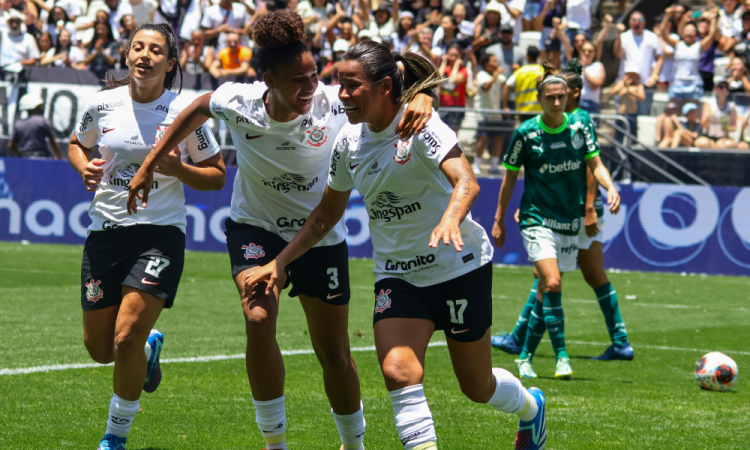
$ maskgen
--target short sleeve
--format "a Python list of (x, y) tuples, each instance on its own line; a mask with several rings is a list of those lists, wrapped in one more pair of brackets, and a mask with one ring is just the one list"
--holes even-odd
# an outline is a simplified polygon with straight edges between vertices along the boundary
[(517, 129), (513, 134), (511, 138), (510, 144), (506, 152), (503, 160), (503, 164), (505, 168), (511, 171), (519, 171), (523, 164), (525, 155), (524, 148), (524, 140), (522, 135)]
[(211, 94), (209, 106), (210, 111), (215, 118), (226, 121), (230, 125), (236, 123), (236, 118), (242, 115), (237, 111), (240, 106), (248, 105), (253, 101), (261, 98), (266, 89), (265, 83), (256, 82), (252, 84), (232, 83), (227, 82), (223, 84)]
[(431, 118), (419, 134), (412, 137), (413, 141), (412, 147), (417, 154), (421, 157), (430, 160), (437, 168), (448, 153), (459, 144), (459, 142), (455, 132), (442, 121), (437, 112), (433, 111)]
[(94, 98), (86, 104), (86, 105), (79, 121), (76, 126), (75, 131), (78, 141), (86, 148), (91, 149), (97, 144), (99, 137), (98, 128), (96, 122), (98, 119), (98, 115), (96, 111), (97, 102)]
[(586, 160), (600, 154), (600, 148), (597, 137), (595, 127), (592, 121), (588, 121), (582, 128), (583, 134), (584, 132), (585, 143), (587, 147), (586, 156)]
[(477, 87), (482, 90), (482, 86), (489, 81), (492, 77), (489, 73), (483, 70), (477, 74), (476, 83)]
[(348, 141), (344, 128), (338, 135), (334, 144), (331, 156), (328, 178), (328, 186), (336, 191), (345, 192), (354, 188), (354, 183), (350, 171), (346, 169), (347, 165), (346, 161), (348, 152)]
[(220, 152), (220, 148), (210, 128), (206, 122), (203, 125), (192, 132), (185, 138), (185, 147), (190, 158), (196, 163), (203, 161), (215, 155)]

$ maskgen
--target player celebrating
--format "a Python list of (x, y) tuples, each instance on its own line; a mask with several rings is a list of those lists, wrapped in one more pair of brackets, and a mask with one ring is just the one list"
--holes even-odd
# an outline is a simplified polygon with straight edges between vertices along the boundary
[[(255, 24), (254, 39), (260, 48), (260, 64), (265, 83), (247, 84), (226, 83), (213, 93), (202, 96), (187, 108), (144, 164), (131, 184), (131, 209), (136, 205), (136, 193), (142, 190), (145, 204), (151, 184), (151, 172), (160, 155), (211, 116), (227, 122), (237, 149), (239, 170), (234, 185), (230, 215), (225, 225), (233, 277), (242, 300), (247, 335), (246, 362), (258, 426), (268, 449), (286, 449), (286, 424), (283, 359), (276, 339), (276, 326), (280, 289), (266, 294), (245, 289), (244, 278), (274, 258), (298, 232), (322, 197), (334, 140), (338, 132), (346, 123), (345, 109), (337, 97), (338, 87), (326, 87), (318, 82), (315, 60), (305, 44), (305, 24), (297, 14), (282, 10), (262, 16)], [(289, 295), (299, 297), (307, 318), (311, 340), (323, 370), (325, 388), (344, 447), (353, 450), (362, 448), (365, 427), (357, 369), (351, 356), (348, 335), (348, 304), (350, 297), (345, 224), (331, 224), (332, 231), (318, 246), (290, 267), (292, 288)], [(403, 130), (407, 134), (419, 129), (430, 118), (432, 99), (421, 93), (412, 106), (413, 120), (406, 121)]]
[(335, 227), (343, 215), (353, 187), (359, 191), (367, 206), (374, 253), (376, 278), (374, 324), (376, 348), (394, 410), (397, 430), (405, 449), (437, 449), (437, 436), (422, 385), (426, 347), (436, 329), (445, 331), (456, 375), (463, 391), (473, 401), (491, 405), (500, 411), (517, 414), (521, 419), (515, 448), (532, 449), (544, 448), (546, 442), (545, 399), (540, 389), (525, 390), (518, 379), (504, 369), (492, 368), (490, 338), (491, 314), (492, 248), (486, 233), (471, 217), (470, 210), (479, 193), (475, 175), (462, 152), (455, 133), (434, 114), (421, 134), (402, 140), (394, 133), (403, 114), (402, 102), (419, 89), (437, 86), (442, 82), (435, 68), (418, 54), (390, 52), (384, 45), (367, 40), (352, 47), (344, 56), (339, 70), (340, 94), (350, 122), (336, 138), (325, 194), (296, 237), (272, 262), (247, 277), (247, 288), (277, 289), (285, 284), (288, 270)]
[[(169, 25), (142, 25), (133, 34), (126, 46), (128, 76), (122, 80), (108, 79), (108, 85), (89, 102), (70, 142), (69, 161), (82, 177), (87, 190), (96, 192), (88, 212), (92, 220), (83, 253), (81, 301), (83, 311), (84, 341), (91, 358), (102, 364), (114, 362), (113, 390), (106, 433), (99, 445), (98, 450), (123, 450), (132, 421), (139, 408), (140, 391), (154, 392), (162, 377), (159, 357), (164, 338), (162, 333), (152, 329), (163, 308), (170, 308), (174, 301), (184, 262), (186, 215), (183, 183), (197, 190), (219, 190), (225, 185), (225, 169), (218, 146), (208, 126), (200, 127), (170, 148), (174, 150), (159, 163), (154, 181), (151, 206), (130, 217), (127, 209), (128, 183), (165, 130), (172, 124), (179, 111), (189, 103), (170, 91), (179, 70), (179, 48)], [(93, 149), (98, 144), (102, 159), (92, 159)], [(188, 155), (195, 163), (195, 167), (187, 164)]]
[(545, 71), (538, 81), (537, 90), (544, 114), (524, 122), (514, 133), (503, 163), (508, 170), (501, 187), (493, 233), (496, 245), (503, 249), (506, 238), (504, 219), (520, 168), (525, 167), (525, 189), (520, 208), (520, 225), (525, 247), (539, 277), (533, 308), (530, 313), (523, 349), (517, 363), (521, 377), (536, 377), (532, 364), (533, 355), (546, 328), (549, 333), (557, 359), (555, 377), (570, 378), (572, 373), (565, 345), (564, 330), (564, 316), (561, 300), (561, 274), (575, 269), (578, 250), (578, 237), (580, 225), (581, 192), (585, 187), (584, 162), (599, 183), (607, 187), (610, 210), (616, 213), (619, 209), (619, 195), (598, 155), (598, 147), (593, 142), (593, 137), (578, 124), (574, 125), (564, 111), (568, 96), (568, 85), (566, 79), (555, 75), (555, 69), (545, 63)]
[[(617, 295), (607, 278), (604, 266), (601, 229), (604, 213), (601, 197), (598, 193), (598, 184), (588, 168), (586, 174), (586, 183), (582, 185), (582, 221), (585, 225), (579, 229), (579, 251), (577, 261), (585, 280), (594, 290), (604, 317), (613, 345), (608, 348), (603, 355), (593, 358), (600, 360), (633, 360), (633, 350), (628, 341), (627, 334), (619, 309)], [(566, 106), (572, 129), (583, 130), (587, 139), (587, 144), (599, 147), (595, 127), (588, 113), (579, 108), (580, 94), (583, 84), (581, 76), (582, 65), (575, 59), (568, 63), (568, 68), (560, 72), (568, 84), (568, 100)], [(535, 279), (530, 295), (512, 333), (505, 336), (492, 336), (493, 346), (512, 354), (520, 354), (527, 331), (527, 326), (531, 311), (535, 304), (538, 279)]]

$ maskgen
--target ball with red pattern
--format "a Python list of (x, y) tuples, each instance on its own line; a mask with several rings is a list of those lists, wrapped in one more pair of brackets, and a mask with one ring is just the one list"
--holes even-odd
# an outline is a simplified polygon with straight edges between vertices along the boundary
[(703, 356), (700, 361), (696, 364), (695, 374), (697, 382), (702, 389), (718, 391), (730, 391), (736, 383), (738, 376), (738, 367), (733, 359), (720, 352), (712, 352)]

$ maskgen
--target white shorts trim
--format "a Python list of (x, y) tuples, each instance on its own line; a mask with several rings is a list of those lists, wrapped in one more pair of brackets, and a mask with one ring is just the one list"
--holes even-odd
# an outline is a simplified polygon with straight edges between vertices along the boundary
[(603, 243), (603, 231), (604, 221), (602, 217), (598, 217), (598, 224), (600, 231), (597, 235), (593, 237), (589, 237), (586, 233), (585, 226), (585, 219), (581, 217), (581, 226), (579, 232), (579, 246), (578, 244), (580, 250), (588, 250), (593, 242), (598, 242)]
[(546, 259), (557, 259), (560, 272), (567, 272), (576, 270), (576, 265), (578, 253), (578, 236), (574, 236), (562, 235), (548, 228), (540, 226), (535, 226), (522, 229), (521, 232), (523, 238), (524, 246), (528, 254), (528, 260), (534, 262)]

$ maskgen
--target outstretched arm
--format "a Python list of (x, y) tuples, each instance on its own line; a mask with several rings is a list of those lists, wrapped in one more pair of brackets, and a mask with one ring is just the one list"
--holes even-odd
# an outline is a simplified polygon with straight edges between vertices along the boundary
[(616, 215), (619, 211), (620, 205), (620, 197), (618, 192), (611, 179), (609, 171), (603, 164), (599, 156), (597, 155), (585, 161), (597, 182), (607, 190), (607, 200), (611, 213)]

